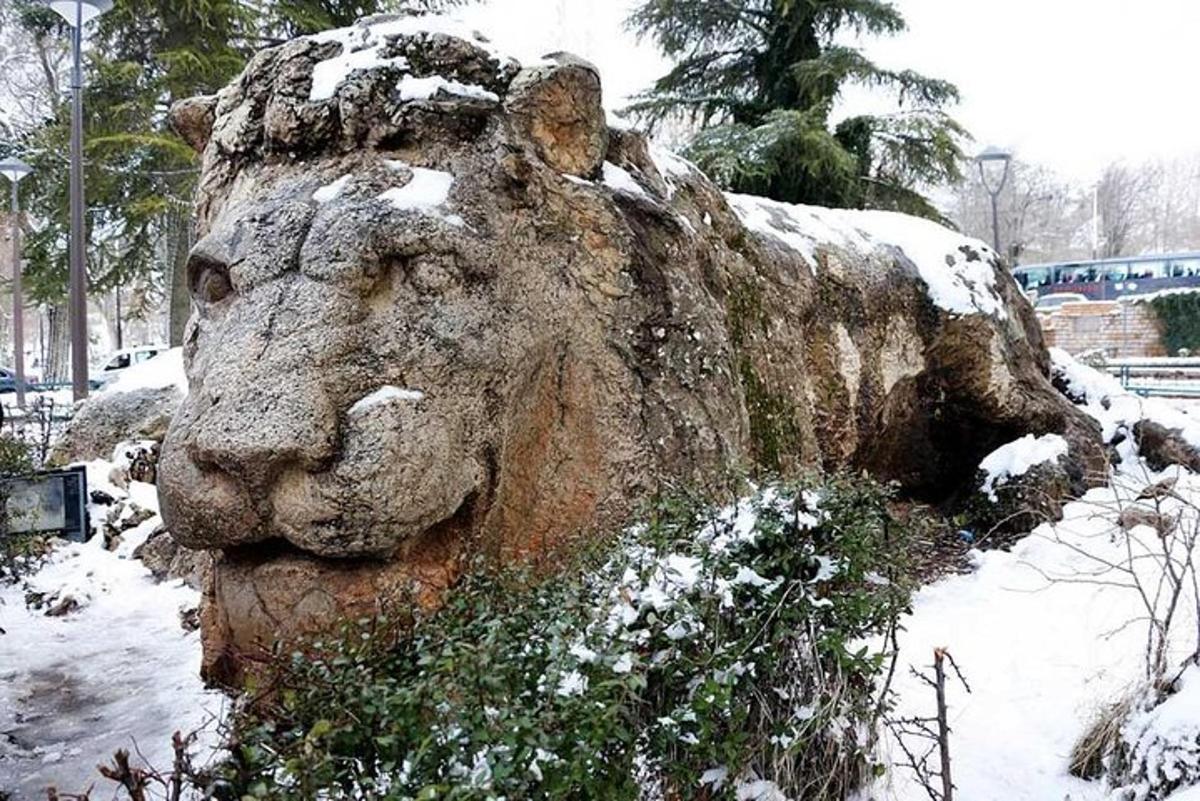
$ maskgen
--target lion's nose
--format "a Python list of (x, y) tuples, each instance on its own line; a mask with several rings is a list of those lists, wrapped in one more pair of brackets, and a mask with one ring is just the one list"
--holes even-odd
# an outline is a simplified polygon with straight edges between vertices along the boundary
[(248, 371), (231, 382), (205, 382), (206, 406), (198, 418), (192, 443), (193, 457), (197, 462), (229, 473), (256, 489), (265, 491), (284, 470), (296, 468), (311, 472), (326, 468), (336, 452), (337, 434), (337, 414), (328, 396), (311, 376), (293, 370), (259, 378), (256, 371)]

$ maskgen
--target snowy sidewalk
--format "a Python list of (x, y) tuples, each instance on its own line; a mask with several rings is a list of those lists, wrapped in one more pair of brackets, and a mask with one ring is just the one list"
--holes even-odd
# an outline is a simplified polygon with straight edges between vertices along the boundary
[[(143, 565), (129, 555), (159, 521), (157, 515), (126, 534), (117, 552), (103, 550), (103, 536), (59, 548), (45, 567), (29, 579), (32, 590), (70, 593), (83, 607), (62, 617), (47, 617), (42, 610), (26, 608), (23, 586), (0, 586), (0, 673), (0, 788), (17, 801), (46, 798), (45, 787), (53, 783), (63, 792), (79, 792), (95, 782), (95, 798), (107, 797), (108, 790), (95, 765), (108, 762), (116, 748), (126, 748), (159, 769), (170, 765), (172, 732), (196, 730), (222, 711), (225, 697), (205, 690), (199, 678), (200, 648), (198, 632), (186, 633), (181, 626), (179, 610), (197, 606), (199, 594), (176, 580), (157, 585)], [(198, 764), (208, 755), (200, 752)]]

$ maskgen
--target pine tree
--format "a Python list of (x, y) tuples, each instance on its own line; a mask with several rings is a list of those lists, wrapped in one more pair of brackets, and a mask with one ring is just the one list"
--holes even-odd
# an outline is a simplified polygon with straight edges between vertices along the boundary
[(364, 16), (381, 12), (405, 10), (434, 11), (458, 4), (463, 0), (252, 0), (252, 4), (260, 7), (263, 18), (274, 22), (266, 27), (277, 42), (296, 36), (347, 25)]
[[(642, 35), (650, 37), (677, 65), (635, 101), (630, 111), (652, 126), (681, 120), (696, 130), (685, 152), (725, 188), (791, 202), (847, 207), (893, 209), (940, 219), (939, 213), (921, 193), (923, 186), (958, 180), (965, 132), (943, 109), (958, 98), (955, 86), (908, 70), (890, 71), (871, 62), (859, 50), (840, 43), (839, 33), (895, 35), (906, 29), (902, 15), (886, 0), (646, 0), (631, 16), (630, 25)], [(841, 89), (852, 82), (896, 90), (902, 108), (895, 114), (855, 116), (832, 127), (830, 117)]]

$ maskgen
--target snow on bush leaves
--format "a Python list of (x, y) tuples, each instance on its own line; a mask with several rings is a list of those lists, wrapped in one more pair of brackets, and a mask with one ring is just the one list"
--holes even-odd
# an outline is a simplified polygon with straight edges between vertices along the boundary
[(879, 642), (908, 604), (908, 585), (902, 573), (908, 532), (887, 514), (887, 490), (867, 480), (837, 478), (760, 488), (732, 506), (717, 509), (685, 494), (658, 502), (640, 523), (571, 570), (558, 566), (552, 578), (529, 571), (474, 569), (450, 592), (440, 610), (393, 626), (375, 622), (280, 661), (271, 680), (273, 702), (242, 713), (235, 726), (237, 746), (227, 772), (241, 794), (264, 798), (379, 797), (400, 799), (549, 798), (842, 798), (872, 772), (873, 721), (880, 707), (874, 691), (887, 655), (863, 642)]

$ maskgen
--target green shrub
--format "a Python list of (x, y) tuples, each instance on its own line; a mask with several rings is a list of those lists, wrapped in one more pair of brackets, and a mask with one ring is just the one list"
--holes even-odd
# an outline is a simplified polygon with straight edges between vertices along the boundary
[[(7, 504), (8, 496), (6, 488), (0, 483), (0, 582), (11, 581), (31, 570), (46, 549), (43, 538), (8, 534)], [(33, 466), (29, 448), (22, 442), (7, 435), (0, 435), (0, 480), (32, 472)]]
[(1169, 356), (1174, 355), (1181, 349), (1185, 348), (1193, 352), (1200, 348), (1200, 291), (1165, 293), (1154, 297), (1151, 304), (1161, 325), (1163, 342)]
[(738, 784), (773, 781), (789, 798), (840, 799), (874, 772), (872, 725), (881, 708), (877, 691), (888, 657), (881, 645), (908, 603), (909, 587), (903, 571), (909, 533), (887, 513), (888, 491), (865, 479), (838, 478), (762, 488), (734, 506), (720, 510), (682, 494), (659, 502), (617, 541), (551, 577), (476, 567), (450, 592), (439, 610), (396, 625), (363, 621), (336, 639), (281, 658), (266, 683), (270, 699), (239, 711), (232, 725), (232, 758), (223, 770), (235, 796), (256, 798), (519, 799), (636, 799), (653, 786), (676, 798), (734, 798)]

